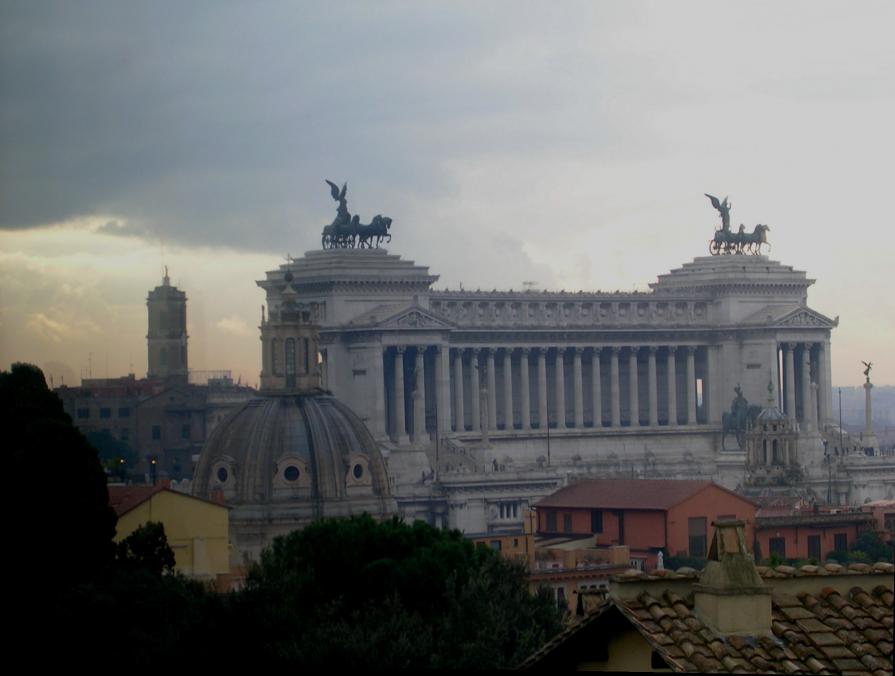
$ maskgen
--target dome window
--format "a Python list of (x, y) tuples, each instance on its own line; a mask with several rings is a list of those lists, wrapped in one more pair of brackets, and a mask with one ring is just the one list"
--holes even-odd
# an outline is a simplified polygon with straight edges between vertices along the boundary
[(301, 475), (300, 469), (294, 465), (289, 465), (284, 471), (284, 477), (287, 481), (292, 482), (297, 481)]
[(355, 479), (361, 479), (364, 473), (364, 468), (360, 463), (356, 463), (353, 468), (352, 472)]
[(216, 474), (217, 478), (220, 483), (226, 483), (229, 477), (229, 471), (224, 467), (219, 467)]

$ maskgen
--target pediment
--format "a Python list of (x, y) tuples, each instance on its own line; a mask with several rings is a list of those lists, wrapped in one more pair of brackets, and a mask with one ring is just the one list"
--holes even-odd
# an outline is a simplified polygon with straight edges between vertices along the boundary
[(453, 329), (454, 325), (428, 310), (418, 305), (411, 305), (402, 307), (388, 306), (380, 306), (352, 320), (351, 325), (359, 327), (383, 329), (427, 329), (432, 330)]
[(411, 329), (450, 329), (455, 326), (431, 312), (419, 306), (410, 306), (385, 319), (378, 325), (380, 328)]
[(793, 311), (779, 318), (772, 324), (779, 327), (798, 327), (825, 328), (830, 329), (838, 326), (838, 318), (831, 319), (820, 313), (812, 309), (803, 307)]

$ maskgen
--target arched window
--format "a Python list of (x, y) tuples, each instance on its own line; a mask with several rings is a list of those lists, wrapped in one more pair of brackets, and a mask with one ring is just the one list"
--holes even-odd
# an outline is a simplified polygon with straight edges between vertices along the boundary
[(767, 466), (768, 460), (768, 458), (767, 439), (763, 440), (763, 464)]
[(279, 341), (274, 337), (270, 342), (270, 363), (271, 373), (274, 375), (279, 375), (278, 352), (278, 345)]
[(309, 373), (310, 368), (309, 345), (309, 340), (305, 337), (303, 340), (303, 371), (305, 374)]
[(774, 438), (773, 442), (773, 447), (772, 451), (773, 455), (773, 464), (777, 465), (781, 464), (781, 460), (779, 451), (778, 440)]

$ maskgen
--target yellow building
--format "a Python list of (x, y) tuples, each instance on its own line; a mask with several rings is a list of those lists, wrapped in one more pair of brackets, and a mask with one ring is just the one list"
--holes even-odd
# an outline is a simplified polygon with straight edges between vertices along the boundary
[(176, 563), (175, 570), (189, 577), (212, 580), (229, 573), (229, 508), (221, 504), (172, 490), (164, 482), (154, 486), (109, 486), (110, 503), (118, 517), (116, 542), (123, 540), (140, 526), (150, 521), (163, 523), (168, 542), (174, 553)]

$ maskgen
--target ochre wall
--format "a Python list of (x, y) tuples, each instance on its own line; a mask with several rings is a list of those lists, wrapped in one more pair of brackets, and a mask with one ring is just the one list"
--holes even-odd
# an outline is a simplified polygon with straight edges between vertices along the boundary
[(838, 526), (780, 526), (764, 527), (758, 530), (757, 537), (760, 547), (760, 553), (762, 561), (768, 559), (770, 555), (770, 538), (783, 537), (785, 541), (785, 559), (808, 559), (808, 536), (821, 536), (820, 551), (822, 561), (834, 550), (834, 536), (838, 534), (846, 534), (849, 549), (860, 532), (857, 523)]
[(721, 516), (732, 516), (746, 521), (745, 532), (747, 546), (751, 548), (754, 537), (755, 505), (714, 485), (710, 485), (668, 510), (668, 542), (667, 547), (670, 555), (674, 556), (680, 553), (689, 553), (689, 542), (688, 519), (702, 517), (707, 518), (706, 549), (711, 544), (714, 529), (710, 525)]
[(163, 522), (168, 542), (174, 552), (176, 563), (175, 570), (186, 575), (201, 577), (211, 577), (229, 572), (229, 517), (227, 508), (200, 500), (168, 490), (164, 490), (154, 494), (151, 498), (119, 517), (115, 541), (122, 540), (148, 521)]

